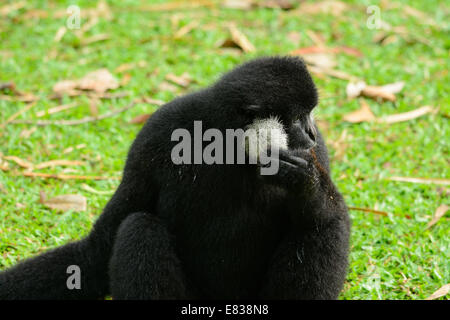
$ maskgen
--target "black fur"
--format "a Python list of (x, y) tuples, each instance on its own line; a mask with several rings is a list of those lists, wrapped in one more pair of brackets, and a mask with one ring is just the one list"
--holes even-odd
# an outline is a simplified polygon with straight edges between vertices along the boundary
[[(313, 134), (315, 128), (308, 128), (306, 119), (317, 102), (317, 93), (313, 82), (302, 61), (292, 57), (258, 59), (240, 66), (224, 76), (214, 85), (198, 92), (176, 99), (156, 111), (138, 135), (129, 152), (121, 183), (87, 237), (22, 262), (0, 274), (0, 299), (101, 299), (110, 292), (117, 299), (233, 298), (294, 299), (337, 299), (346, 275), (350, 224), (344, 200), (330, 179), (327, 151), (320, 133)], [(227, 129), (246, 128), (256, 117), (279, 116), (289, 136), (289, 150), (281, 152), (279, 160), (280, 170), (275, 176), (260, 176), (258, 165), (174, 165), (171, 160), (171, 149), (177, 142), (170, 142), (173, 129), (185, 128), (192, 132), (194, 120), (203, 120), (203, 130), (210, 128)], [(66, 286), (68, 265), (78, 265), (81, 269), (82, 281), (80, 290), (68, 290)]]

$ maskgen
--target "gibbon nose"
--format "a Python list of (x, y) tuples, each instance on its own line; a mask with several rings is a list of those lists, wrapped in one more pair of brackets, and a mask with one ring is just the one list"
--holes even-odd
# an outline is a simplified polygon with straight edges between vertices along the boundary
[(288, 138), (290, 148), (294, 149), (301, 148), (307, 150), (313, 148), (316, 144), (316, 134), (315, 129), (312, 124), (307, 122), (303, 123), (300, 121), (296, 121), (291, 128), (290, 132), (289, 139)]
[(304, 145), (304, 149), (306, 149), (307, 150), (312, 148), (315, 147), (316, 143), (316, 137), (312, 129), (310, 128), (306, 128), (302, 131), (304, 131), (304, 138), (305, 142)]

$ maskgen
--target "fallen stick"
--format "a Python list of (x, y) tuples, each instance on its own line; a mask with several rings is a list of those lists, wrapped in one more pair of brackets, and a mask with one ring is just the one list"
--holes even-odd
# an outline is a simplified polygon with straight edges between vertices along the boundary
[(130, 109), (136, 105), (136, 103), (134, 100), (132, 103), (125, 107), (118, 109), (112, 111), (96, 117), (86, 117), (82, 119), (76, 120), (57, 120), (53, 121), (49, 120), (40, 120), (36, 121), (32, 120), (20, 120), (10, 121), (10, 123), (15, 124), (30, 124), (39, 126), (56, 125), (77, 125), (102, 120), (107, 118), (112, 117), (129, 109)]
[(8, 123), (13, 123), (16, 118), (25, 112), (31, 109), (36, 103), (37, 102), (32, 102), (30, 103), (22, 109), (17, 112), (8, 118), (4, 123), (0, 124), (0, 128), (4, 128)]
[(52, 174), (33, 172), (24, 172), (21, 174), (16, 174), (18, 175), (22, 175), (28, 177), (49, 178), (65, 180), (71, 180), (69, 179), (78, 180), (118, 180), (122, 179), (119, 177), (115, 177), (95, 176), (73, 175), (59, 174)]
[(378, 214), (383, 216), (387, 216), (389, 215), (385, 212), (367, 208), (352, 207), (348, 207), (349, 210), (353, 210), (367, 212)]
[(401, 182), (405, 182), (423, 184), (431, 184), (446, 185), (450, 185), (450, 179), (430, 178), (423, 178), (407, 177), (403, 177), (396, 176), (392, 177), (388, 177), (387, 180)]

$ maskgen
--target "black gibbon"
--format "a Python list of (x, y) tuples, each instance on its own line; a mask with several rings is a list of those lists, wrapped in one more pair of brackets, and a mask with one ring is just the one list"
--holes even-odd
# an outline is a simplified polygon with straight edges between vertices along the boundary
[[(90, 233), (84, 238), (23, 261), (11, 268), (0, 272), (0, 299), (101, 299), (110, 293), (114, 299), (336, 299), (343, 286), (348, 264), (350, 223), (343, 197), (330, 179), (328, 155), (323, 139), (312, 119), (311, 112), (318, 102), (316, 87), (302, 60), (294, 57), (266, 57), (245, 63), (223, 76), (212, 86), (169, 102), (151, 116), (136, 138), (129, 151), (121, 183), (99, 217)], [(177, 142), (172, 140), (174, 130), (182, 128), (193, 134), (195, 121), (201, 121), (203, 130), (214, 128), (225, 134), (226, 129), (252, 129), (278, 128), (279, 136), (272, 137), (269, 144), (278, 144), (279, 152), (271, 159), (278, 169), (276, 174), (261, 175), (262, 162), (242, 164), (212, 163), (174, 164), (172, 151)], [(67, 285), (67, 267), (76, 264), (81, 272), (80, 287), (70, 290)], [(247, 159), (252, 153), (246, 148)]]

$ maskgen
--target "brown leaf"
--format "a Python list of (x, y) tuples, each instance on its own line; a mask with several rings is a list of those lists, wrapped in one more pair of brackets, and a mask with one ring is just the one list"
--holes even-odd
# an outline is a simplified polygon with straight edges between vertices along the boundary
[(107, 40), (111, 37), (107, 34), (97, 34), (90, 37), (84, 38), (80, 41), (81, 46), (87, 46), (93, 43)]
[(316, 54), (322, 53), (335, 54), (343, 53), (354, 56), (358, 57), (362, 57), (362, 53), (357, 49), (348, 47), (340, 47), (330, 48), (322, 46), (312, 46), (310, 47), (306, 47), (297, 49), (291, 52), (291, 54), (295, 55)]
[(16, 156), (3, 156), (3, 159), (6, 160), (12, 161), (19, 165), (19, 166), (24, 168), (29, 169), (33, 168), (33, 164)]
[(422, 107), (412, 111), (398, 114), (390, 115), (378, 120), (378, 122), (383, 123), (389, 123), (387, 124), (393, 123), (407, 121), (417, 118), (429, 113), (433, 112), (435, 110), (430, 106), (424, 106)]
[(375, 99), (381, 99), (391, 101), (396, 101), (395, 93), (401, 92), (404, 86), (404, 82), (399, 82), (386, 85), (382, 86), (375, 86), (367, 85), (364, 81), (359, 81), (355, 83), (351, 82), (347, 86), (347, 95), (350, 99), (361, 95), (364, 96)]
[(9, 164), (8, 162), (3, 160), (0, 157), (0, 170), (4, 171), (8, 171), (9, 169)]
[(84, 90), (91, 90), (99, 93), (103, 93), (110, 89), (114, 89), (118, 88), (119, 84), (113, 75), (106, 69), (99, 69), (88, 74), (84, 77), (78, 82), (78, 88)]
[(358, 82), (349, 82), (347, 85), (346, 89), (347, 97), (350, 98), (354, 98), (360, 96), (363, 89), (367, 86), (365, 82), (361, 81), (356, 81)]
[(7, 90), (12, 91), (10, 92), (14, 92), (16, 91), (16, 87), (15, 83), (11, 82), (6, 82), (4, 83), (0, 83), (0, 91)]
[(127, 73), (125, 74), (124, 74), (120, 82), (120, 86), (122, 87), (127, 85), (130, 81), (132, 77), (131, 74)]
[(450, 283), (443, 286), (432, 294), (432, 295), (426, 298), (425, 300), (433, 300), (442, 297), (446, 295), (450, 292)]
[(177, 76), (171, 73), (166, 75), (165, 79), (166, 78), (169, 81), (178, 85), (185, 88), (189, 86), (192, 81), (192, 79), (189, 74), (185, 72), (181, 76)]
[(100, 191), (95, 189), (84, 183), (82, 185), (83, 189), (84, 189), (89, 192), (96, 194), (103, 195), (109, 195), (115, 192), (113, 191), (115, 190), (104, 191)]
[(177, 39), (181, 38), (192, 30), (198, 27), (199, 23), (198, 21), (194, 20), (189, 23), (181, 28), (175, 33), (174, 38)]
[(321, 53), (317, 53), (313, 54), (306, 54), (302, 55), (302, 56), (304, 60), (307, 64), (315, 66), (322, 69), (331, 69), (337, 65), (333, 55)]
[(56, 94), (74, 94), (74, 90), (76, 89), (93, 91), (97, 93), (103, 93), (110, 89), (115, 89), (119, 87), (119, 84), (115, 77), (106, 69), (100, 69), (89, 73), (81, 79), (77, 80), (64, 80), (59, 82), (54, 85), (53, 90)]
[(222, 2), (222, 6), (226, 8), (235, 9), (248, 10), (254, 7), (254, 1), (252, 0), (226, 0)]
[(447, 205), (443, 204), (437, 208), (433, 217), (429, 223), (427, 225), (427, 229), (429, 228), (438, 222), (441, 217), (443, 217), (448, 210), (449, 208)]
[(20, 10), (26, 6), (26, 1), (20, 1), (13, 3), (4, 6), (0, 8), (0, 16), (5, 16), (14, 11)]
[(131, 124), (141, 124), (146, 122), (151, 115), (152, 114), (142, 114), (137, 116), (128, 122)]
[(320, 68), (320, 67), (309, 65), (308, 68), (309, 71), (318, 75), (325, 75), (333, 77), (344, 80), (352, 81), (356, 81), (359, 79), (358, 78), (354, 76), (339, 70), (333, 69)]
[(37, 127), (33, 127), (29, 129), (26, 129), (22, 130), (19, 136), (22, 138), (27, 139), (37, 130)]
[(70, 180), (119, 180), (122, 178), (118, 177), (94, 176), (76, 175), (56, 174), (52, 174), (36, 172), (23, 172), (17, 175), (22, 175), (26, 177), (33, 177), (53, 179)]
[(360, 109), (345, 115), (343, 118), (345, 121), (353, 123), (368, 122), (375, 120), (375, 117), (370, 108), (368, 104), (363, 100), (361, 100), (360, 103), (361, 104), (361, 108)]
[(39, 170), (40, 169), (49, 168), (47, 167), (64, 166), (76, 166), (85, 165), (86, 163), (82, 161), (76, 161), (78, 160), (73, 161), (69, 160), (60, 159), (58, 160), (53, 160), (45, 162), (40, 163), (36, 165), (35, 166), (34, 168)]
[(158, 89), (161, 91), (165, 91), (174, 92), (174, 93), (178, 91), (178, 88), (170, 83), (164, 81), (159, 84)]
[(149, 5), (145, 6), (142, 6), (138, 9), (141, 11), (148, 11), (152, 12), (163, 11), (171, 11), (189, 9), (197, 8), (202, 7), (213, 7), (216, 5), (210, 0), (192, 0), (190, 1), (180, 1)]
[(40, 202), (47, 207), (58, 210), (63, 211), (73, 210), (76, 211), (86, 211), (87, 205), (87, 201), (85, 197), (81, 195), (72, 194), (64, 195), (57, 196), (49, 199), (46, 199), (44, 194), (41, 193), (41, 197)]
[(231, 34), (231, 38), (230, 39), (226, 39), (221, 45), (221, 47), (235, 47), (240, 48), (243, 52), (247, 52), (246, 53), (255, 51), (255, 47), (253, 45), (243, 33), (237, 29), (237, 28), (234, 24), (230, 24), (228, 27)]
[(321, 14), (319, 13), (326, 14), (331, 14), (335, 16), (341, 16), (344, 11), (348, 9), (348, 5), (340, 1), (319, 1), (314, 3), (306, 2), (302, 3), (296, 11), (298, 11), (303, 14)]
[(350, 210), (354, 210), (359, 211), (368, 212), (384, 216), (388, 216), (388, 213), (383, 211), (376, 210), (368, 208), (350, 207), (347, 208)]
[(153, 105), (161, 106), (161, 105), (165, 104), (165, 102), (161, 100), (151, 98), (147, 97), (143, 97), (140, 99), (142, 103), (155, 104)]
[(289, 10), (294, 8), (293, 1), (285, 0), (266, 0), (264, 1), (255, 1), (255, 4), (259, 7), (263, 8), (276, 9), (280, 8), (281, 9), (285, 10)]
[(58, 30), (56, 34), (55, 33), (54, 41), (56, 42), (60, 42), (62, 38), (63, 38), (67, 31), (67, 28), (65, 26), (61, 26)]
[(60, 112), (66, 110), (70, 109), (77, 106), (78, 105), (74, 102), (72, 103), (66, 104), (54, 107), (47, 110), (35, 112), (37, 117), (42, 117), (48, 114), (48, 115)]

